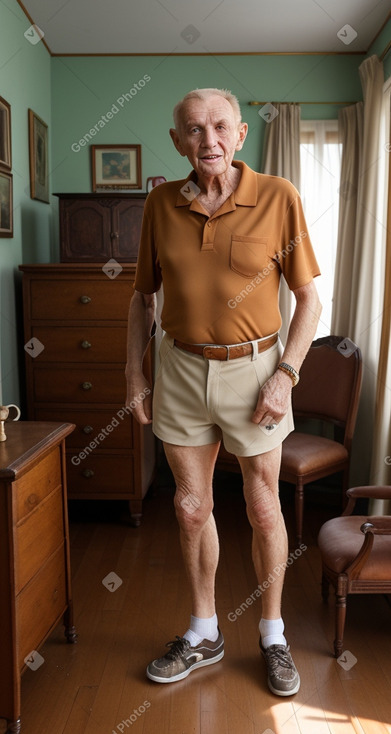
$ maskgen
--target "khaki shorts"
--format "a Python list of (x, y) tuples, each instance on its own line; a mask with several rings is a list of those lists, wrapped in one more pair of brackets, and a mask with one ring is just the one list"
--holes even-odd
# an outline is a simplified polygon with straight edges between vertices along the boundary
[(160, 364), (156, 378), (153, 399), (153, 430), (156, 436), (165, 442), (183, 446), (198, 446), (215, 443), (222, 440), (227, 451), (238, 456), (254, 456), (276, 448), (294, 428), (291, 408), (275, 429), (269, 431), (251, 422), (251, 417), (256, 406), (260, 388), (276, 370), (282, 354), (282, 346), (279, 340), (270, 348), (259, 354), (257, 359), (252, 360), (252, 355), (228, 361), (208, 360), (201, 356), (189, 353), (174, 346), (173, 339), (166, 334), (162, 341), (160, 349)]

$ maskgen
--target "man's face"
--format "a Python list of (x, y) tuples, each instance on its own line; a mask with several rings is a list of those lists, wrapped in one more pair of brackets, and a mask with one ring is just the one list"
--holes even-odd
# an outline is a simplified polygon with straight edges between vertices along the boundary
[(197, 174), (207, 178), (222, 175), (228, 171), (231, 165), (235, 151), (241, 149), (247, 133), (247, 123), (237, 123), (231, 103), (223, 97), (217, 95), (202, 99), (190, 99), (182, 109), (180, 126), (178, 130), (170, 130), (170, 134), (177, 149), (182, 156), (186, 156)]

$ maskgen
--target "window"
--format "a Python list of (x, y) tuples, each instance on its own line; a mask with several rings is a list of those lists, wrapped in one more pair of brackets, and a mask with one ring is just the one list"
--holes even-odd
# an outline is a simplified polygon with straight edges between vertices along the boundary
[(316, 279), (316, 285), (323, 308), (317, 332), (316, 338), (330, 334), (335, 263), (337, 243), (338, 227), (340, 172), (342, 147), (338, 141), (338, 120), (323, 120), (309, 121), (305, 120), (300, 122), (301, 196), (311, 240), (322, 275)]

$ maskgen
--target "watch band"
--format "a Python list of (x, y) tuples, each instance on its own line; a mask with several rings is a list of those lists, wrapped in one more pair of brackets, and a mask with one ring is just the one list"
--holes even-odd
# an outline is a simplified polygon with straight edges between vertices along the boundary
[(278, 365), (278, 368), (287, 374), (288, 374), (292, 381), (293, 386), (297, 385), (300, 379), (299, 373), (290, 365), (284, 362), (282, 362)]

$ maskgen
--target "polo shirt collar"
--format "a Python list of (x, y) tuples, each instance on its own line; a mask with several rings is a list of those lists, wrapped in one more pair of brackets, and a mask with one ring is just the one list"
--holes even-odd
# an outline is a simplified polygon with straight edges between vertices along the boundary
[[(257, 174), (242, 161), (233, 160), (232, 165), (241, 171), (241, 178), (238, 186), (231, 196), (236, 205), (249, 206), (256, 206), (257, 202)], [(196, 183), (197, 178), (196, 173), (193, 169), (185, 180), (178, 191), (176, 202), (176, 207), (185, 206), (189, 206), (190, 209), (197, 208), (192, 206), (196, 202), (196, 198), (190, 201), (181, 193), (181, 189), (190, 181)]]

